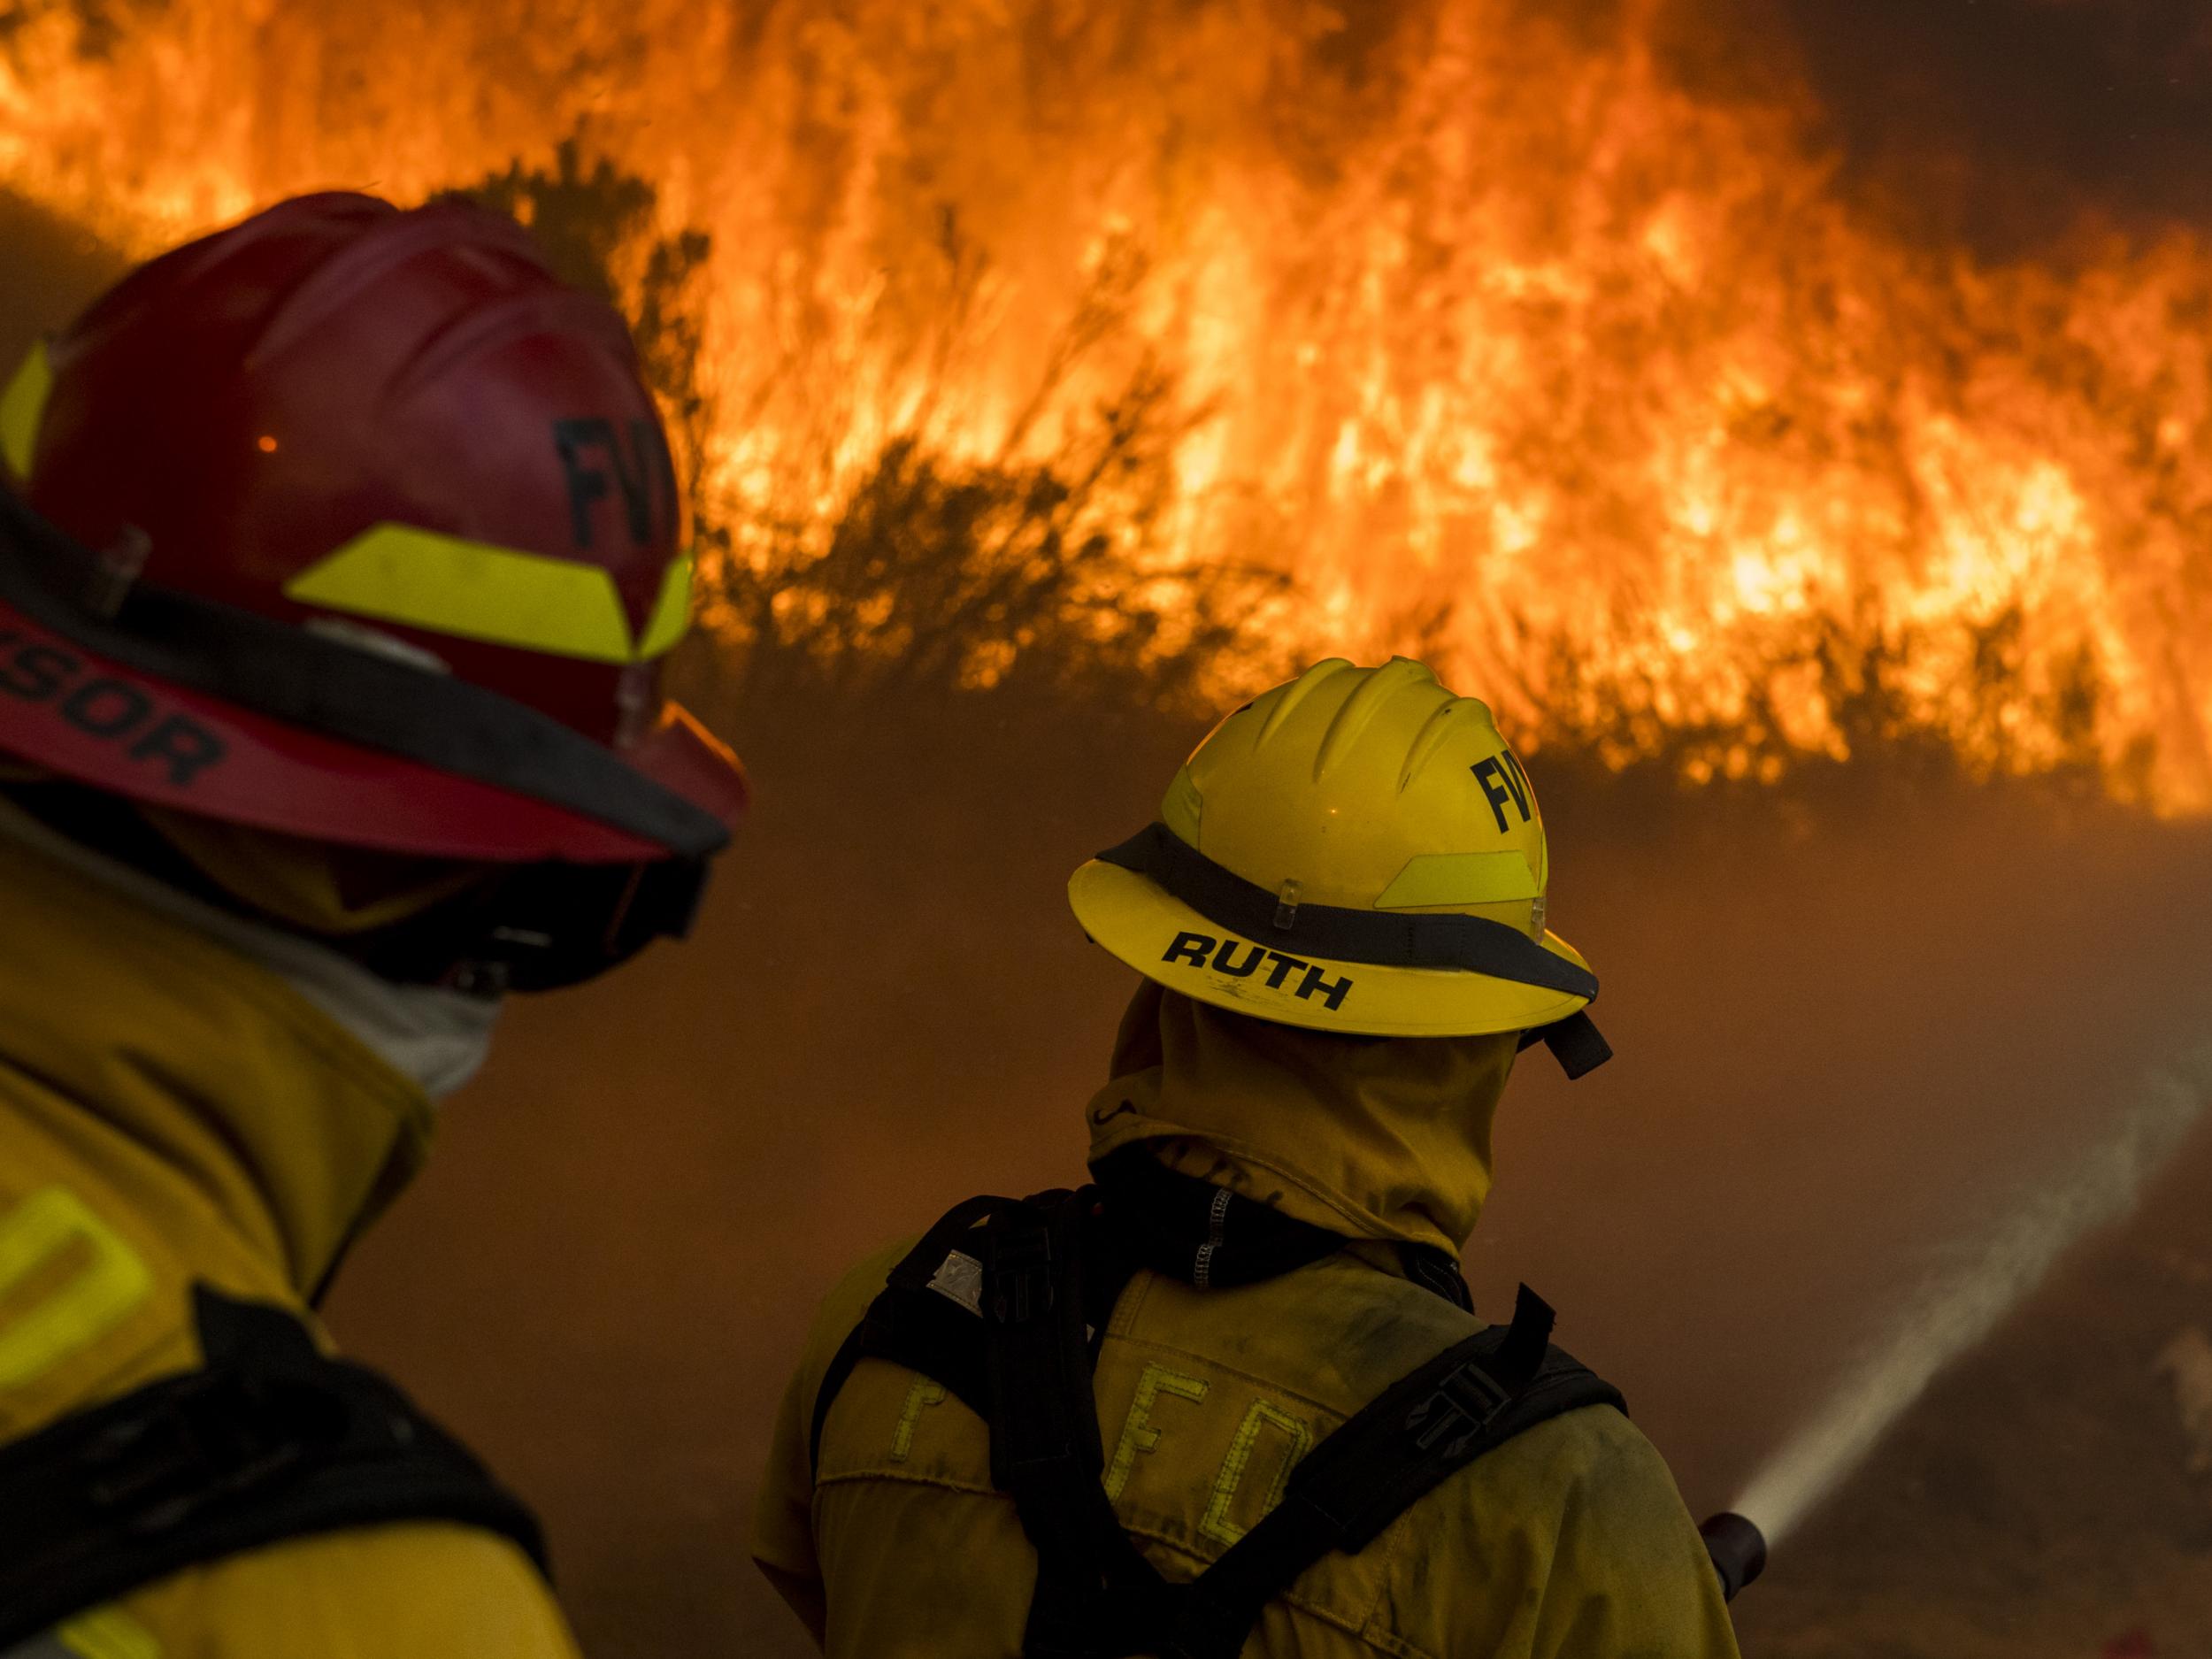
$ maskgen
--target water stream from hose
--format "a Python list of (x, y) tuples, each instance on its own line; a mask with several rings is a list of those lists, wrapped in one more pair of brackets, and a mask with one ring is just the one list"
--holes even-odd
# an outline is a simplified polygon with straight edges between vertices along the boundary
[(1757, 1524), (1771, 1545), (1790, 1532), (1866, 1457), (1886, 1431), (1948, 1363), (1981, 1342), (2039, 1284), (2064, 1253), (2085, 1235), (2125, 1218), (2135, 1210), (2148, 1182), (2178, 1151), (2212, 1098), (2212, 1043), (2150, 1073), (2112, 1133), (2051, 1182), (2032, 1190), (1985, 1233), (1955, 1247), (1810, 1421), (1752, 1479), (1733, 1508)]

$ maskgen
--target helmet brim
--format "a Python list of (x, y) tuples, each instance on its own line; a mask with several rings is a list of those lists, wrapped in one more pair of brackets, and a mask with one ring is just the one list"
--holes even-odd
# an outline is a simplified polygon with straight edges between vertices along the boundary
[[(639, 863), (670, 857), (675, 849), (566, 807), (265, 716), (90, 651), (0, 601), (0, 749), (51, 772), (127, 798), (278, 833), (388, 852), (483, 863)], [(641, 782), (675, 794), (728, 826), (742, 815), (749, 793), (737, 757), (672, 704), (655, 730), (617, 757)]]
[[(1267, 958), (1268, 943), (1233, 934), (1140, 872), (1094, 859), (1078, 870), (1069, 882), (1070, 902), (1087, 933), (1102, 948), (1147, 978), (1199, 1002), (1276, 1023), (1346, 1034), (1425, 1037), (1485, 1034), (1547, 1026), (1586, 1008), (1589, 999), (1466, 970), (1408, 967), (1284, 956)], [(1540, 942), (1547, 951), (1586, 971), (1588, 964), (1571, 945), (1548, 931)], [(1223, 960), (1234, 966), (1256, 964), (1242, 975), (1224, 971)], [(1345, 987), (1332, 1007), (1329, 995), (1340, 984)]]

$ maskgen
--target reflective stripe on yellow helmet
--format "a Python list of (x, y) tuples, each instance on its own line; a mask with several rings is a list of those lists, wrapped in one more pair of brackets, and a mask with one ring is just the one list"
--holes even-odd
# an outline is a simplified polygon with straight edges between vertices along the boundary
[(28, 479), (35, 454), (37, 434), (54, 381), (47, 344), (42, 341), (35, 343), (0, 397), (0, 458), (18, 480)]
[(1075, 872), (1070, 899), (1087, 933), (1121, 960), (1176, 993), (1263, 1020), (1352, 1035), (1427, 1037), (1540, 1030), (1571, 1039), (1561, 1056), (1572, 1075), (1604, 1056), (1587, 1022), (1568, 1030), (1599, 989), (1586, 962), (1547, 926), (1548, 854), (1542, 819), (1530, 780), (1482, 702), (1453, 695), (1425, 665), (1402, 657), (1372, 669), (1329, 659), (1231, 713), (1197, 749), (1167, 789), (1157, 824)]
[(623, 664), (645, 660), (667, 652), (685, 633), (693, 562), (687, 555), (672, 563), (641, 636), (634, 640), (612, 576), (604, 568), (442, 534), (406, 525), (388, 522), (362, 534), (285, 584), (285, 594), (299, 603), (455, 636), (595, 662)]
[(1544, 887), (1523, 852), (1509, 851), (1486, 853), (1415, 854), (1374, 902), (1378, 910), (1423, 909), (1426, 907), (1460, 907), (1533, 900), (1542, 895)]

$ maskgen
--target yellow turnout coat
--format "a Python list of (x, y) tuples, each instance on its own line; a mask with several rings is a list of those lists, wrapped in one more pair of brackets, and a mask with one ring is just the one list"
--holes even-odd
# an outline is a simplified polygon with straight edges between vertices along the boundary
[[(1170, 1579), (1192, 1578), (1268, 1512), (1300, 1456), (1401, 1377), (1479, 1328), (1476, 1319), (1403, 1276), (1396, 1240), (1460, 1249), (1489, 1187), (1490, 1119), (1514, 1056), (1512, 1036), (1352, 1044), (1226, 1015), (1148, 985), (1125, 1021), (1112, 1080), (1090, 1104), (1093, 1162), (1134, 1142), (1167, 1164), (1359, 1240), (1325, 1260), (1256, 1285), (1204, 1291), (1141, 1271), (1115, 1306), (1094, 1381), (1110, 1497), (1144, 1555)], [(1429, 1492), (1358, 1555), (1325, 1556), (1264, 1612), (1244, 1653), (1330, 1659), (1734, 1659), (1737, 1649), (1716, 1576), (1663, 1460), (1625, 1417), (1593, 1406), (1529, 1429)], [(881, 1359), (861, 1360), (828, 1412), (818, 1472), (810, 1471), (807, 1439), (829, 1361), (906, 1247), (864, 1262), (827, 1298), (784, 1403), (757, 1513), (755, 1551), (762, 1565), (837, 1659), (1002, 1659), (1018, 1654), (1036, 1567), (1010, 1500), (992, 1488), (986, 1425), (938, 1384)]]
[[(415, 1170), (427, 1145), (434, 1111), (426, 1092), (277, 973), (181, 918), (25, 841), (0, 834), (0, 1436), (7, 1440), (203, 1361), (189, 1300), (193, 1285), (300, 1311), (348, 1240)], [(75, 1617), (6, 1659), (572, 1659), (575, 1647), (547, 1590), (520, 1550), (497, 1536), (454, 1525), (407, 1524), (288, 1541), (186, 1571)]]

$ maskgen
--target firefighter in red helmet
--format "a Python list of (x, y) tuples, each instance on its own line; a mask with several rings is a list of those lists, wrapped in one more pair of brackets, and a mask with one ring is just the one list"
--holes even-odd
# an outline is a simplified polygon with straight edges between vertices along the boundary
[(746, 795), (736, 759), (660, 694), (659, 661), (684, 630), (690, 575), (664, 434), (618, 314), (554, 278), (514, 224), (458, 202), (404, 212), (370, 196), (295, 199), (143, 265), (27, 358), (0, 406), (0, 1655), (571, 1655), (574, 1647), (541, 1579), (542, 1545), (529, 1513), (387, 1380), (334, 1357), (310, 1310), (344, 1251), (422, 1160), (437, 1100), (474, 1070), (503, 993), (577, 983), (684, 929)]

